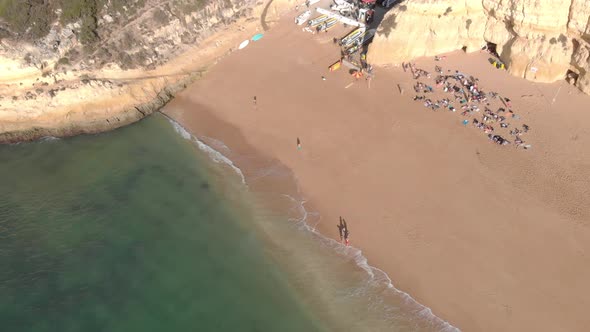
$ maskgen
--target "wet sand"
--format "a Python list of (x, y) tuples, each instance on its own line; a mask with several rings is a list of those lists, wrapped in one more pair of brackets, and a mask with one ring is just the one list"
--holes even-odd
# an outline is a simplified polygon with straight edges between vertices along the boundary
[[(471, 125), (463, 127), (460, 112), (432, 111), (412, 100), (414, 79), (400, 68), (376, 68), (376, 76), (369, 85), (365, 80), (355, 81), (344, 69), (330, 74), (327, 67), (338, 59), (339, 52), (330, 39), (344, 35), (346, 30), (340, 26), (327, 34), (313, 35), (301, 31), (288, 16), (258, 41), (220, 61), (204, 78), (191, 86), (165, 108), (164, 112), (199, 137), (208, 137), (223, 141), (230, 149), (246, 154), (253, 147), (267, 159), (276, 159), (293, 171), (302, 195), (322, 214), (317, 226), (323, 234), (338, 239), (337, 225), (339, 215), (346, 217), (350, 228), (352, 245), (361, 249), (371, 264), (387, 272), (397, 287), (432, 309), (435, 314), (465, 331), (583, 331), (590, 323), (584, 309), (589, 307), (590, 253), (590, 132), (586, 125), (590, 120), (590, 98), (565, 83), (537, 84), (518, 79), (491, 67), (485, 53), (451, 54), (442, 62), (419, 58), (416, 65), (432, 72), (435, 64), (479, 77), (481, 89), (497, 92), (511, 99), (514, 110), (532, 130), (523, 139), (534, 147), (530, 150), (497, 146)], [(295, 146), (298, 136), (302, 143), (301, 151)], [(400, 95), (398, 84), (405, 89)]]

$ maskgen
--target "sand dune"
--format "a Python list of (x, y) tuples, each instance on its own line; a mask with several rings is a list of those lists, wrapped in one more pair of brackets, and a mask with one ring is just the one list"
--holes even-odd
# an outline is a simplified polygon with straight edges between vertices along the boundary
[[(495, 145), (480, 131), (470, 125), (463, 127), (460, 112), (432, 111), (412, 100), (414, 79), (400, 68), (376, 68), (376, 75), (369, 85), (365, 80), (354, 81), (344, 70), (330, 74), (326, 68), (340, 56), (330, 39), (345, 34), (341, 26), (327, 34), (313, 35), (303, 32), (287, 17), (259, 41), (225, 59), (163, 110), (196, 134), (222, 140), (233, 150), (247, 149), (246, 143), (269, 158), (275, 158), (292, 169), (302, 191), (323, 216), (318, 226), (323, 233), (336, 238), (338, 215), (346, 216), (350, 227), (352, 245), (362, 249), (372, 264), (385, 270), (398, 287), (433, 309), (434, 313), (465, 331), (584, 331), (590, 323), (585, 309), (590, 307), (590, 227), (590, 129), (590, 98), (565, 83), (537, 84), (513, 77), (490, 66), (485, 53), (451, 54), (443, 61), (435, 63), (433, 59), (417, 59), (417, 66), (432, 71), (436, 63), (446, 70), (459, 70), (479, 78), (481, 88), (511, 98), (515, 113), (532, 129), (523, 139), (534, 147), (529, 150)], [(239, 130), (239, 135), (217, 125), (220, 120)], [(296, 137), (301, 138), (302, 150), (296, 150)], [(398, 84), (405, 89), (400, 95)]]

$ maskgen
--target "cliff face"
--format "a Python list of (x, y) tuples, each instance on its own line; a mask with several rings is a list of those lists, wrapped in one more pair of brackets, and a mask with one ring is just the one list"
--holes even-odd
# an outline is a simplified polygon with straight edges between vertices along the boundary
[(468, 52), (478, 50), (488, 42), (495, 43), (501, 59), (505, 62), (510, 73), (527, 79), (542, 82), (552, 82), (564, 78), (569, 68), (580, 75), (576, 84), (583, 92), (590, 93), (590, 5), (587, 0), (453, 0), (444, 2), (436, 0), (406, 0), (387, 13), (369, 50), (368, 60), (375, 64), (399, 63), (420, 56), (430, 56), (466, 47)]
[[(294, 0), (259, 1), (255, 0), (115, 0), (105, 1), (86, 0), (86, 4), (95, 1), (106, 4), (92, 12), (92, 16), (65, 23), (60, 19), (61, 8), (55, 9), (54, 21), (39, 35), (27, 35), (28, 27), (18, 29), (0, 15), (0, 116), (0, 142), (34, 139), (43, 136), (68, 136), (81, 133), (93, 133), (115, 128), (138, 120), (158, 109), (178, 91), (202, 74), (204, 68), (236, 47), (243, 39), (263, 30), (282, 13), (294, 6)], [(87, 30), (88, 20), (96, 20), (92, 32)], [(18, 10), (19, 0), (12, 0)]]
[[(253, 16), (256, 0), (222, 0), (206, 2), (197, 0), (178, 2), (159, 0), (149, 0), (145, 1), (131, 0), (128, 6), (119, 7), (107, 4), (96, 12), (92, 19), (96, 21), (93, 32), (94, 40), (85, 42), (84, 17), (67, 24), (58, 19), (51, 24), (46, 35), (39, 38), (27, 38), (16, 33), (0, 39), (0, 57), (5, 60), (2, 69), (15, 72), (34, 69), (56, 72), (56, 67), (79, 70), (109, 68), (131, 69), (138, 68), (153, 68), (193, 46), (222, 27), (243, 18)], [(58, 7), (57, 12), (63, 11)]]

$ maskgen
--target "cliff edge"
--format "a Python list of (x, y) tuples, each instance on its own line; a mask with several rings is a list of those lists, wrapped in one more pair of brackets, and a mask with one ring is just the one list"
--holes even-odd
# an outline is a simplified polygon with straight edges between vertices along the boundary
[(379, 65), (400, 63), (421, 56), (430, 56), (464, 48), (468, 52), (476, 51), (487, 45), (495, 46), (497, 52), (511, 74), (530, 80), (541, 82), (553, 82), (565, 78), (569, 70), (572, 77), (578, 77), (571, 82), (584, 92), (590, 95), (590, 6), (587, 0), (553, 0), (549, 1), (527, 0), (451, 0), (447, 1), (429, 0), (405, 0), (387, 13), (379, 27), (376, 35), (367, 55), (369, 62)]
[(134, 122), (156, 111), (173, 97), (175, 93), (200, 76), (216, 60), (234, 50), (241, 41), (267, 29), (283, 12), (295, 6), (295, 0), (88, 0), (32, 1), (24, 5), (21, 0), (0, 0), (0, 132), (0, 143), (37, 139), (44, 136), (68, 136), (106, 131)]

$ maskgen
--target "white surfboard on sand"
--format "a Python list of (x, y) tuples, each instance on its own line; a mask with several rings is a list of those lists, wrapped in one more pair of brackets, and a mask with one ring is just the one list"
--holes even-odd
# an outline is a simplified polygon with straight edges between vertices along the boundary
[(246, 47), (249, 43), (249, 40), (244, 40), (238, 47), (238, 49), (242, 49)]

